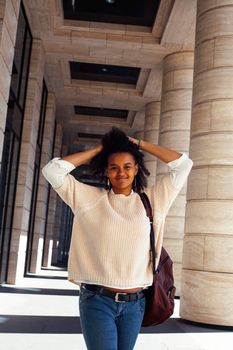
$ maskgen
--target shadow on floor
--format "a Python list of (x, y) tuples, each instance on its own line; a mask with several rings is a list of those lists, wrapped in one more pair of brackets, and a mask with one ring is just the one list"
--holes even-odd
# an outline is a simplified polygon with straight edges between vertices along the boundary
[[(80, 321), (79, 317), (55, 316), (28, 316), (6, 315), (0, 315), (0, 333), (13, 333), (56, 334), (80, 334), (82, 333), (80, 325)], [(177, 318), (172, 318), (160, 325), (153, 327), (142, 328), (140, 333), (160, 334), (165, 333), (218, 333), (227, 332), (232, 330), (221, 327), (206, 327), (199, 325), (195, 325)]]
[(33, 288), (25, 287), (27, 288), (20, 287), (18, 288), (16, 287), (0, 286), (0, 293), (4, 293), (23, 294), (31, 294), (50, 295), (61, 295), (74, 296), (78, 296), (79, 294), (79, 290), (67, 289), (63, 289), (43, 288), (37, 288), (31, 287)]
[(34, 274), (28, 274), (24, 277), (28, 278), (41, 279), (56, 280), (67, 280), (67, 277), (63, 276), (49, 276)]

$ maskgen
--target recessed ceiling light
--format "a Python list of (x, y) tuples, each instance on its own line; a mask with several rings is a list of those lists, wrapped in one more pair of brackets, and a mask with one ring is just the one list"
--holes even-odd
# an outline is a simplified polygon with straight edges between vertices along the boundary
[(106, 3), (110, 4), (114, 4), (115, 2), (115, 0), (105, 0), (106, 2)]
[(102, 68), (103, 73), (104, 72), (107, 72), (107, 68)]

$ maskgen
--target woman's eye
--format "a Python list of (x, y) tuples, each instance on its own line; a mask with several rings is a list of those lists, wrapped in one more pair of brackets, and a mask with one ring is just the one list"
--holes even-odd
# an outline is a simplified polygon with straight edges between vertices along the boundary
[[(110, 171), (114, 171), (118, 170), (118, 167), (114, 166), (110, 167), (109, 168)], [(125, 165), (124, 170), (126, 170), (128, 171), (132, 169), (132, 166), (126, 166)]]

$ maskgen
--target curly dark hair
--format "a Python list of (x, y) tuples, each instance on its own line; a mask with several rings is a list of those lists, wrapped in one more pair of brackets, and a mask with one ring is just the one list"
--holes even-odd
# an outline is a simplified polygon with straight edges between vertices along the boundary
[[(110, 131), (103, 136), (102, 141), (103, 148), (101, 152), (91, 159), (90, 164), (90, 168), (92, 176), (100, 176), (101, 180), (107, 182), (106, 170), (108, 163), (108, 159), (111, 154), (125, 152), (130, 153), (134, 158), (137, 165), (138, 163), (138, 171), (136, 176), (136, 180), (133, 185), (133, 190), (138, 193), (142, 192), (145, 187), (147, 187), (147, 180), (146, 176), (149, 176), (150, 174), (147, 168), (145, 167), (143, 158), (145, 157), (136, 144), (129, 140), (125, 133), (118, 128), (113, 127)], [(110, 188), (106, 185), (106, 189)]]

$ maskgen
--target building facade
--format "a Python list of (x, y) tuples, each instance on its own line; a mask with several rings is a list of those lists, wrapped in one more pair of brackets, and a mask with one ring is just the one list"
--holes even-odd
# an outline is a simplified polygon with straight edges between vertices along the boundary
[[(181, 318), (197, 322), (229, 326), (233, 325), (233, 139), (233, 0), (153, 0), (124, 2), (106, 0), (102, 2), (82, 0), (37, 0), (1, 0), (0, 5), (0, 266), (0, 283), (14, 284), (29, 274), (37, 274), (42, 267), (67, 263), (72, 223), (72, 213), (61, 201), (42, 176), (41, 168), (52, 158), (87, 149), (99, 143), (102, 135), (114, 125), (124, 130), (127, 134), (189, 154), (194, 163), (190, 176), (169, 212), (166, 222), (164, 244), (173, 259), (177, 291), (181, 301)], [(146, 164), (151, 173), (149, 186), (167, 171), (167, 165), (145, 154)], [(88, 167), (84, 166), (74, 172), (74, 176), (89, 183), (95, 184), (88, 174)]]

